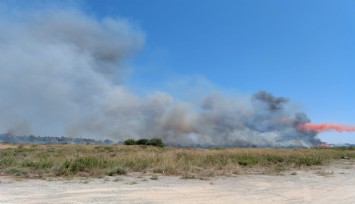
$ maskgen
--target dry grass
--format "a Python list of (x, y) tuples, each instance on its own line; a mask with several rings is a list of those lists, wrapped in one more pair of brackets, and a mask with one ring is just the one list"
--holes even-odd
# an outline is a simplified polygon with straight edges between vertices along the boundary
[(305, 148), (301, 149), (261, 148), (210, 148), (206, 149), (190, 148), (179, 148), (169, 147), (163, 148), (147, 146), (100, 145), (26, 145), (4, 144), (0, 144), (0, 174), (18, 177), (36, 178), (81, 176), (86, 177), (98, 177), (119, 175), (123, 175), (132, 172), (137, 172), (153, 174), (174, 175), (179, 175), (185, 178), (197, 178), (221, 175), (248, 174), (273, 174), (292, 169), (310, 166), (326, 164), (333, 160), (348, 159), (355, 159), (355, 148)]

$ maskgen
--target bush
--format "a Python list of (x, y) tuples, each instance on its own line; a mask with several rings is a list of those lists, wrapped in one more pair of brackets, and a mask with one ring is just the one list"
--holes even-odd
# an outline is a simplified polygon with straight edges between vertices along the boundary
[(139, 145), (147, 145), (149, 140), (147, 139), (140, 139), (136, 141), (136, 144)]
[(124, 144), (127, 145), (135, 145), (136, 143), (137, 142), (133, 139), (128, 139), (124, 141)]
[(146, 139), (142, 138), (144, 139), (140, 139), (136, 141), (137, 140), (132, 139), (128, 139), (124, 141), (124, 144), (127, 145), (147, 145), (154, 146), (163, 147), (165, 146), (162, 140), (163, 139), (158, 138)]
[(164, 144), (160, 138), (154, 138), (150, 139), (147, 143), (147, 145), (156, 146), (160, 147), (164, 147)]

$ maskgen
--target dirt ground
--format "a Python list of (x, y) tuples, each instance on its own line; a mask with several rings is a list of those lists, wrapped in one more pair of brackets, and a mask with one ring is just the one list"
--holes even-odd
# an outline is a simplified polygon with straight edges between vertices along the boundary
[(113, 177), (107, 177), (99, 179), (49, 180), (30, 180), (24, 179), (20, 180), (6, 177), (0, 177), (0, 204), (18, 203), (130, 203), (250, 203), (355, 203), (355, 163), (347, 160), (325, 167), (285, 172), (281, 175), (244, 175), (229, 177), (215, 177), (202, 180), (196, 179), (184, 179), (180, 177), (164, 176), (152, 177), (152, 175), (133, 175)]

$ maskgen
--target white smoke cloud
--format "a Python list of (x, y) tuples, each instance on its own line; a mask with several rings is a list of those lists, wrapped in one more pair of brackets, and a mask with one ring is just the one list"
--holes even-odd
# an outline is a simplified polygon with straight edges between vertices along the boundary
[[(14, 20), (3, 17), (0, 21), (0, 74), (0, 131), (18, 134), (39, 134), (64, 135), (73, 137), (110, 138), (116, 141), (121, 141), (128, 138), (146, 138), (159, 137), (169, 144), (188, 146), (194, 145), (211, 146), (220, 145), (257, 146), (272, 146), (311, 145), (319, 142), (313, 133), (297, 131), (297, 122), (309, 120), (304, 116), (285, 109), (284, 105), (287, 101), (283, 98), (277, 98), (266, 92), (259, 92), (248, 101), (227, 98), (221, 94), (215, 93), (201, 99), (200, 105), (180, 101), (165, 93), (158, 91), (144, 97), (136, 95), (125, 87), (123, 81), (127, 68), (127, 59), (140, 49), (144, 42), (144, 34), (127, 20), (119, 18), (105, 18), (99, 21), (79, 11), (70, 9), (27, 12)], [(122, 77), (118, 80), (114, 75)]]
[(0, 97), (1, 125), (2, 129), (19, 121), (25, 120), (32, 124), (34, 131), (45, 130), (49, 133), (58, 133), (62, 127), (67, 127), (71, 122), (80, 120), (95, 111), (102, 102), (112, 93), (124, 88), (112, 84), (111, 77), (114, 72), (124, 73), (126, 67), (124, 59), (136, 52), (142, 45), (144, 40), (143, 35), (126, 21), (121, 19), (112, 19), (108, 18), (98, 21), (74, 10), (66, 10), (62, 11), (47, 11), (24, 14), (21, 18), (14, 21), (6, 21), (0, 25), (1, 32), (0, 37), (0, 72)]

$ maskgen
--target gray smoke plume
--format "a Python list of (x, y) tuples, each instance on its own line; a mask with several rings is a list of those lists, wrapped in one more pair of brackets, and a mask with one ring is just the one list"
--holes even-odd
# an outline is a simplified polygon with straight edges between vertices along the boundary
[(159, 91), (144, 97), (134, 94), (124, 86), (123, 80), (128, 69), (127, 60), (143, 45), (144, 35), (127, 20), (114, 18), (95, 19), (75, 10), (47, 10), (47, 11), (27, 13), (15, 19), (0, 16), (0, 131), (16, 134), (62, 134), (72, 137), (86, 137), (100, 139), (109, 138), (115, 141), (122, 141), (129, 138), (147, 138), (160, 137), (168, 144), (186, 146), (270, 146), (274, 147), (295, 146), (311, 146), (319, 143), (315, 132), (298, 131), (298, 123), (310, 121), (305, 114), (292, 111), (286, 107), (288, 99), (275, 97), (266, 92), (258, 92), (247, 101), (228, 98), (218, 93), (213, 93), (202, 99), (200, 104), (193, 104), (180, 101), (165, 93)]

